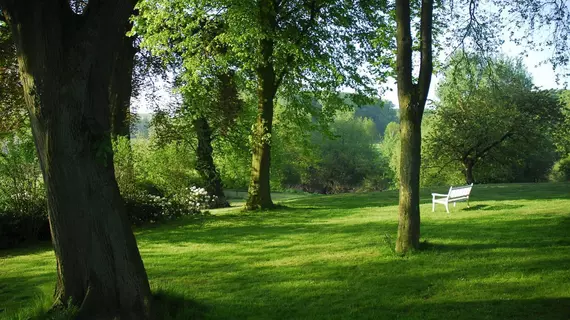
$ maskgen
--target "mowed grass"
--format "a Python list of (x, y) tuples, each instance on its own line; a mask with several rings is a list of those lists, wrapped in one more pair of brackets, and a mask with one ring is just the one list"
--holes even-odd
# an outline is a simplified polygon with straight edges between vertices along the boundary
[[(284, 200), (280, 209), (263, 212), (244, 213), (237, 209), (216, 210), (209, 216), (197, 219), (189, 218), (136, 230), (138, 242), (162, 319), (540, 319), (570, 319), (570, 184), (512, 184), (508, 185), (476, 185), (472, 193), (471, 209), (461, 202), (447, 214), (440, 204), (432, 214), (430, 192), (446, 192), (447, 187), (422, 190), (422, 229), (423, 251), (402, 258), (392, 252), (397, 229), (397, 192), (302, 197)], [(0, 252), (0, 317), (25, 319), (49, 306), (56, 276), (54, 257), (49, 245), (34, 248)]]

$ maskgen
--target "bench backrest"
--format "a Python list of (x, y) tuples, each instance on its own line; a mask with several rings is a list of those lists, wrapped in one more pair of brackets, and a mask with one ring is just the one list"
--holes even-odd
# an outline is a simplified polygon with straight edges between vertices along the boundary
[(473, 186), (473, 184), (469, 185), (456, 187), (450, 187), (450, 189), (448, 193), (448, 198), (451, 199), (460, 198), (464, 198), (468, 197), (470, 193)]

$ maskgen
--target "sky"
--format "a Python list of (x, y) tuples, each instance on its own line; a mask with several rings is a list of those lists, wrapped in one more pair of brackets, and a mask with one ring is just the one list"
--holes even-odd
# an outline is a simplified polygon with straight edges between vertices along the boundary
[[(521, 57), (523, 62), (526, 66), (531, 75), (536, 86), (541, 89), (562, 89), (563, 85), (556, 83), (556, 74), (549, 63), (540, 64), (550, 58), (550, 52), (546, 50), (542, 52), (530, 51), (527, 56), (520, 55), (523, 49), (512, 42), (505, 40), (505, 42), (501, 48), (501, 53), (509, 57), (514, 58)], [(392, 90), (386, 90), (382, 98), (392, 101), (396, 107), (398, 104), (397, 94), (395, 81), (391, 81), (388, 85), (387, 88)], [(436, 74), (432, 76), (432, 79), (428, 99), (432, 100), (436, 99), (435, 90), (439, 81), (442, 77)]]

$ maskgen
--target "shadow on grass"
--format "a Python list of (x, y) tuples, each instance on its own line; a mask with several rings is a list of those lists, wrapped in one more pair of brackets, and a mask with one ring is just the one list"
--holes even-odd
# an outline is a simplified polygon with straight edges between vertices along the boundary
[[(542, 274), (545, 268), (557, 272), (563, 271), (568, 259), (521, 261), (515, 266), (501, 268), (502, 259), (471, 259), (458, 265), (454, 258), (440, 261), (431, 255), (427, 261), (413, 260), (400, 258), (383, 260), (351, 261), (318, 261), (297, 265), (292, 264), (279, 267), (233, 262), (229, 271), (212, 266), (207, 275), (209, 280), (216, 279), (216, 286), (212, 288), (213, 282), (202, 290), (223, 293), (224, 298), (218, 298), (211, 306), (212, 310), (181, 298), (174, 297), (174, 302), (168, 302), (175, 319), (184, 319), (179, 314), (200, 318), (204, 315), (210, 319), (364, 319), (564, 319), (568, 319), (570, 298), (536, 298), (524, 299), (525, 294), (535, 290), (533, 282), (504, 281), (494, 278), (499, 273), (507, 274), (514, 270), (523, 270), (528, 277)], [(173, 277), (172, 273), (158, 274), (154, 277)], [(471, 284), (468, 290), (461, 290), (462, 284)], [(481, 300), (481, 292), (489, 295)], [(447, 290), (453, 290), (453, 295), (449, 295)]]
[(186, 298), (178, 294), (161, 290), (153, 293), (155, 313), (157, 319), (172, 320), (180, 320), (193, 319), (198, 320), (205, 319), (205, 315), (208, 310), (206, 306), (195, 301)]
[(0, 249), (0, 258), (8, 258), (22, 256), (37, 254), (42, 253), (48, 251), (53, 251), (53, 247), (51, 241), (39, 241), (35, 242), (23, 243), (15, 248), (7, 249)]
[(489, 211), (508, 210), (512, 210), (524, 207), (524, 205), (519, 205), (505, 204), (502, 204), (498, 205), (488, 206), (482, 209), (482, 210)]
[(479, 204), (474, 206), (468, 207), (461, 209), (461, 211), (477, 211), (479, 210), (488, 211), (513, 210), (518, 209), (524, 207), (524, 205), (503, 204), (495, 205), (494, 205)]
[(50, 296), (46, 296), (44, 292), (39, 289), (40, 285), (51, 282), (55, 285), (54, 273), (45, 273), (31, 277), (3, 277), (0, 271), (0, 319), (43, 319), (45, 314), (49, 309), (53, 300)]
[(362, 193), (353, 193), (330, 195), (317, 196), (295, 199), (288, 201), (287, 204), (292, 206), (309, 207), (320, 209), (349, 209), (373, 207), (378, 207), (393, 206), (398, 204), (398, 191), (386, 191), (384, 192)]
[[(444, 303), (426, 303), (411, 305), (401, 309), (397, 312), (401, 318), (406, 318), (407, 315), (411, 317), (418, 314), (426, 315), (425, 319), (503, 319), (501, 320), (510, 319), (514, 320), (523, 319), (533, 319), (565, 320), (570, 319), (570, 298), (565, 297), (563, 298), (557, 298), (502, 300), (496, 299), (477, 301), (464, 301)], [(439, 315), (434, 314), (434, 310), (438, 311)]]
[(478, 204), (478, 205), (467, 207), (460, 210), (465, 211), (473, 211), (484, 210), (490, 206), (488, 205), (482, 204)]
[[(424, 241), (420, 244), (420, 250), (430, 252), (436, 251), (441, 252), (455, 252), (479, 250), (508, 249), (524, 249), (539, 248), (562, 247), (570, 247), (570, 240), (560, 239), (561, 240), (545, 241), (531, 243), (525, 242), (487, 243), (461, 244), (440, 243), (436, 242)], [(570, 264), (570, 257), (568, 261)]]

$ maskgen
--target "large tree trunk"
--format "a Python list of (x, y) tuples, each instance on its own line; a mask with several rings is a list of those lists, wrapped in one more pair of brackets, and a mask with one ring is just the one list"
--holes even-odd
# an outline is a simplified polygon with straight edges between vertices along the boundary
[(213, 159), (212, 136), (212, 131), (205, 117), (200, 117), (192, 121), (198, 138), (198, 146), (196, 152), (196, 169), (206, 184), (205, 188), (209, 195), (213, 195), (217, 198), (212, 205), (216, 208), (229, 207), (229, 203), (226, 199), (223, 189), (222, 181), (219, 173), (216, 169)]
[(22, 82), (47, 193), (50, 225), (57, 265), (56, 305), (65, 306), (69, 303), (79, 307), (79, 319), (150, 319), (151, 295), (146, 273), (129, 223), (114, 175), (110, 130), (109, 90), (115, 53), (125, 32), (126, 22), (133, 7), (132, 1), (118, 0), (104, 5), (97, 2), (90, 2), (83, 15), (77, 15), (72, 12), (67, 1), (30, 0), (26, 1), (0, 1), (3, 13), (11, 26), (17, 48)]
[(400, 112), (400, 137), (401, 141), (400, 174), (399, 209), (399, 218), (398, 235), (396, 243), (396, 252), (403, 253), (419, 249), (420, 229), (419, 190), (421, 159), (421, 123), (429, 89), (433, 69), (432, 54), (432, 34), (433, 0), (422, 0), (420, 30), (420, 71), (417, 85), (413, 82), (412, 51), (411, 18), (410, 0), (396, 0), (397, 42), (397, 81)]
[(273, 62), (274, 42), (271, 38), (271, 30), (275, 29), (276, 21), (275, 2), (264, 0), (259, 2), (260, 8), (260, 18), (266, 35), (260, 42), (261, 63), (258, 67), (257, 73), (258, 79), (258, 105), (257, 118), (253, 134), (251, 178), (249, 188), (246, 209), (250, 210), (271, 208), (274, 206), (271, 199), (270, 188), (270, 159), (272, 126), (274, 109), (274, 99), (277, 91), (276, 76)]

